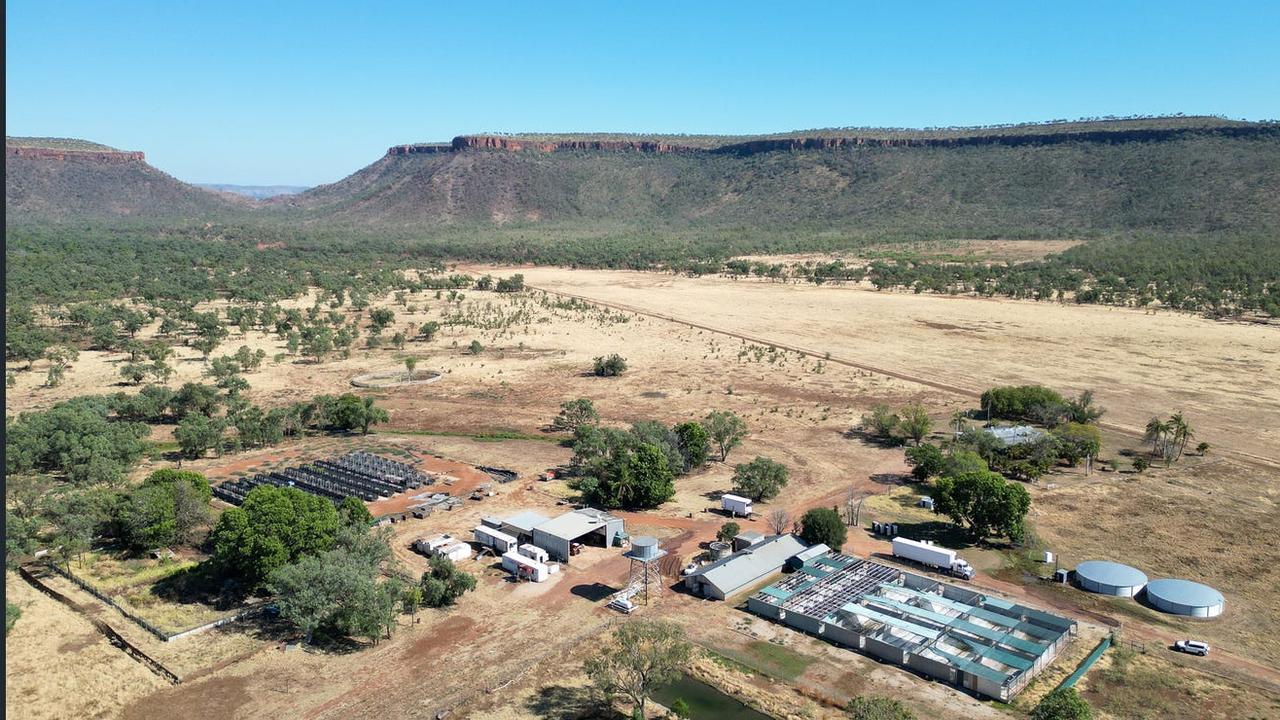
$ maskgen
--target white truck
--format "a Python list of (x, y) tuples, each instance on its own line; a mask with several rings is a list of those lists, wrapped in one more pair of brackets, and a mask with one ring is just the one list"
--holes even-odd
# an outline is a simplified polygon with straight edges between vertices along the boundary
[(973, 579), (974, 571), (970, 564), (958, 556), (954, 550), (940, 547), (927, 542), (898, 537), (892, 539), (893, 556), (912, 561), (965, 580)]

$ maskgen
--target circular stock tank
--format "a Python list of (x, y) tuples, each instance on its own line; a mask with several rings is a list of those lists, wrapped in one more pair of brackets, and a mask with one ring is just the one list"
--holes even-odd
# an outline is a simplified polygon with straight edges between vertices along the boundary
[(1093, 560), (1079, 564), (1075, 569), (1076, 582), (1082, 589), (1092, 592), (1121, 597), (1132, 597), (1138, 594), (1148, 582), (1147, 576), (1139, 570), (1130, 566), (1115, 562)]
[(659, 550), (658, 540), (654, 537), (650, 536), (641, 536), (632, 538), (629, 556), (641, 560), (649, 560), (658, 558), (661, 554)]
[(731, 547), (729, 543), (721, 542), (717, 541), (709, 544), (712, 560), (717, 560), (725, 557), (731, 553)]
[(1204, 618), (1215, 617), (1221, 614), (1226, 601), (1220, 592), (1209, 586), (1183, 579), (1158, 579), (1146, 585), (1147, 598), (1151, 605), (1164, 612), (1187, 616)]

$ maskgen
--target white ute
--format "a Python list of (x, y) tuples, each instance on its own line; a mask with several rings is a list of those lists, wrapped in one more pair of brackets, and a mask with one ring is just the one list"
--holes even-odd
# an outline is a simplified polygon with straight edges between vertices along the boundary
[(1193, 640), (1178, 640), (1174, 646), (1176, 650), (1189, 654), (1203, 656), (1207, 656), (1210, 650), (1210, 646), (1205, 642)]

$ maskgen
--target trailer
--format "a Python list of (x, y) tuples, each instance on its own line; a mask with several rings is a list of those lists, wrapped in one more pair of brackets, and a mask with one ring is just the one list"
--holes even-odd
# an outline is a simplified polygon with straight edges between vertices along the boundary
[(974, 570), (970, 564), (958, 556), (954, 550), (943, 548), (927, 542), (895, 537), (892, 541), (893, 553), (895, 557), (912, 561), (965, 580), (973, 578)]
[(733, 517), (741, 516), (748, 517), (753, 513), (752, 501), (747, 498), (730, 494), (721, 495), (721, 506), (722, 510), (728, 513)]
[(519, 546), (517, 549), (518, 554), (531, 559), (546, 564), (549, 559), (549, 555), (547, 551), (542, 548), (527, 543)]
[(519, 579), (527, 579), (536, 582), (544, 582), (550, 573), (546, 564), (520, 554), (512, 549), (504, 553), (501, 558), (502, 568), (513, 574)]
[(473, 555), (473, 551), (470, 545), (461, 541), (456, 541), (452, 543), (436, 549), (436, 555), (445, 557), (454, 562), (459, 562), (470, 559)]
[(484, 525), (478, 525), (473, 531), (476, 542), (483, 546), (491, 548), (499, 554), (515, 550), (519, 544), (518, 540), (510, 535)]

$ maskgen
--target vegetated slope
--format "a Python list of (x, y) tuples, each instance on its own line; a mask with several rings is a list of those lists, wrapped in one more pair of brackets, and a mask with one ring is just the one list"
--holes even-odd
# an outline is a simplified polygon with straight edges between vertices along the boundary
[(277, 207), (293, 209), (299, 218), (401, 227), (540, 223), (598, 229), (760, 227), (876, 231), (957, 236), (1035, 236), (1142, 230), (1197, 233), (1280, 228), (1280, 126), (1183, 118), (1152, 121), (1149, 127), (1131, 122), (1073, 123), (1055, 133), (1048, 127), (980, 129), (963, 136), (955, 131), (892, 131), (863, 135), (830, 131), (761, 138), (728, 138), (716, 145), (703, 135), (684, 143), (679, 136), (461, 136), (449, 144), (394, 147), (381, 159), (340, 182), (277, 201)]
[(124, 152), (86, 141), (37, 138), (6, 138), (6, 215), (10, 222), (51, 222), (130, 219), (143, 222), (196, 221), (233, 215), (249, 204), (186, 184), (147, 164), (142, 152)]
[(307, 190), (309, 186), (271, 185), (267, 186), (214, 183), (196, 183), (194, 186), (217, 192), (222, 192), (245, 197), (256, 200), (261, 200), (284, 195), (293, 195)]

